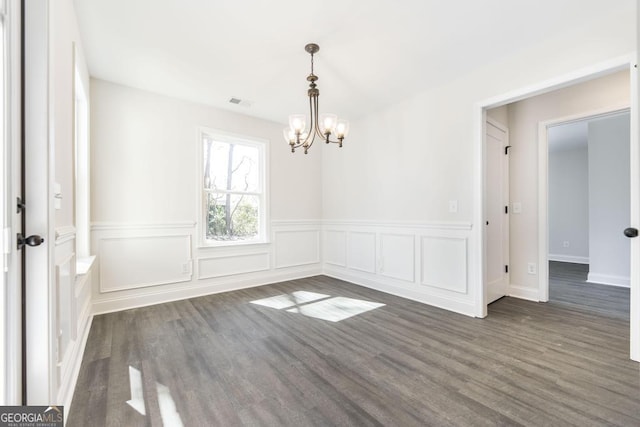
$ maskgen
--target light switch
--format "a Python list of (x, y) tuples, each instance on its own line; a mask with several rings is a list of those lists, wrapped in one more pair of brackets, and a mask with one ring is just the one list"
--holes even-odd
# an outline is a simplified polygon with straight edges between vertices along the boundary
[(54, 193), (54, 207), (56, 210), (60, 210), (61, 208), (62, 195), (61, 192), (61, 185), (58, 183), (54, 183), (53, 187)]
[(516, 214), (520, 214), (522, 211), (522, 207), (521, 202), (514, 202), (512, 205), (512, 213)]

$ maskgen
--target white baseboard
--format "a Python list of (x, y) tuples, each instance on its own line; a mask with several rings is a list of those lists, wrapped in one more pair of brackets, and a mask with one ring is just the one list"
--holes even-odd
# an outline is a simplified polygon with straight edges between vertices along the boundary
[(161, 286), (154, 288), (147, 288), (148, 291), (134, 295), (121, 295), (113, 296), (109, 294), (103, 294), (98, 298), (94, 298), (93, 305), (93, 315), (120, 311), (135, 308), (176, 301), (236, 290), (260, 286), (291, 280), (304, 278), (322, 274), (320, 266), (308, 268), (297, 269), (284, 272), (267, 271), (242, 277), (235, 276), (226, 278), (222, 280), (201, 280), (194, 284), (184, 283), (178, 288), (174, 287), (167, 289)]
[(385, 280), (380, 280), (377, 278), (370, 278), (346, 272), (338, 269), (334, 269), (325, 265), (323, 272), (324, 275), (383, 292), (443, 309), (448, 311), (452, 311), (466, 316), (475, 317), (474, 304), (434, 295), (408, 289), (394, 285)]
[(588, 275), (587, 282), (617, 287), (630, 288), (630, 277), (626, 277), (609, 275), (594, 273), (590, 272)]
[(589, 264), (589, 258), (587, 257), (569, 255), (557, 254), (548, 254), (548, 260), (551, 261), (563, 262), (581, 264)]
[(88, 316), (84, 322), (84, 326), (80, 336), (80, 340), (76, 342), (76, 346), (73, 350), (73, 359), (71, 363), (71, 372), (70, 377), (67, 383), (62, 385), (59, 391), (59, 395), (64, 406), (67, 415), (70, 413), (71, 405), (81, 366), (87, 341), (92, 324), (93, 316), (87, 311), (83, 310), (83, 315), (86, 314)]
[(509, 286), (508, 292), (508, 296), (512, 297), (531, 301), (538, 302), (540, 301), (539, 294), (539, 290), (536, 288), (526, 287), (513, 284)]

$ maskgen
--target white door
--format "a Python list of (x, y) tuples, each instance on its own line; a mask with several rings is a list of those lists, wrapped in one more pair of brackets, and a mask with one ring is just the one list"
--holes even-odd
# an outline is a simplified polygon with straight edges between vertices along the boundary
[(486, 303), (488, 304), (506, 295), (509, 281), (508, 265), (509, 251), (508, 179), (509, 175), (508, 164), (508, 130), (492, 120), (488, 119), (486, 124), (485, 153), (485, 210), (485, 287)]
[(23, 191), (27, 202), (23, 216), (23, 234), (30, 238), (21, 252), (25, 265), (25, 325), (26, 345), (24, 360), (26, 371), (23, 387), (26, 391), (26, 400), (29, 405), (49, 405), (56, 401), (56, 344), (58, 335), (54, 329), (55, 319), (55, 294), (53, 262), (55, 233), (53, 229), (53, 193), (51, 184), (53, 180), (53, 144), (51, 140), (50, 91), (50, 61), (50, 29), (49, 22), (51, 1), (24, 1), (24, 62), (24, 79), (25, 83), (24, 100), (24, 180)]
[(2, 142), (0, 152), (0, 161), (2, 172), (0, 179), (0, 194), (3, 248), (2, 269), (0, 276), (0, 321), (0, 405), (19, 405), (23, 402), (21, 390), (22, 342), (21, 331), (22, 257), (16, 246), (17, 234), (22, 231), (22, 215), (17, 212), (17, 198), (22, 196), (20, 149), (21, 128), (20, 123), (20, 2), (0, 2), (0, 92), (2, 96), (2, 102), (0, 106), (0, 138)]

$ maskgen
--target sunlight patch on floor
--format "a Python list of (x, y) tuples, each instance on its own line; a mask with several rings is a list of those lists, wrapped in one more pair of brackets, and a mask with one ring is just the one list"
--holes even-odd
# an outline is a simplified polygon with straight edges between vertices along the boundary
[(333, 322), (337, 322), (362, 313), (384, 306), (385, 304), (378, 303), (354, 299), (342, 297), (329, 298), (330, 299), (292, 308), (287, 310), (288, 312), (299, 313), (306, 316), (325, 320)]
[(343, 320), (375, 309), (383, 306), (386, 304), (343, 297), (332, 297), (327, 295), (304, 291), (296, 291), (289, 294), (278, 295), (273, 297), (252, 301), (250, 303), (280, 310), (284, 309), (288, 312), (301, 314), (305, 316), (325, 320), (332, 322), (338, 322)]
[[(164, 426), (183, 427), (183, 424), (175, 402), (168, 387), (160, 383), (156, 382), (156, 388), (158, 405), (160, 410), (160, 415)], [(147, 413), (144, 396), (145, 395), (142, 377), (142, 373), (137, 369), (129, 365), (130, 393), (131, 399), (125, 402), (141, 415), (146, 417)]]
[(306, 303), (311, 302), (330, 297), (330, 295), (321, 294), (305, 291), (296, 291), (289, 294), (285, 294), (259, 300), (251, 301), (251, 303), (277, 309), (283, 309)]

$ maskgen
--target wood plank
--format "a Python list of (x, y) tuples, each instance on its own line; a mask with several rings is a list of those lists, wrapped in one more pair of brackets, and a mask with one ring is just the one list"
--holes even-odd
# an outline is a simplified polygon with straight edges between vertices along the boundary
[[(314, 277), (99, 316), (94, 321), (67, 425), (163, 425), (156, 384), (167, 386), (184, 426), (191, 425), (370, 425), (437, 426), (498, 425), (601, 425), (640, 426), (640, 387), (637, 363), (628, 360), (629, 319), (623, 317), (624, 293), (581, 284), (582, 269), (557, 269), (552, 281), (552, 300), (544, 305), (506, 297), (491, 305), (488, 318), (474, 319), (323, 276)], [(250, 303), (257, 300), (300, 290), (381, 303), (386, 305), (336, 323)], [(141, 370), (147, 416), (141, 416), (126, 404), (130, 397), (128, 366)]]

